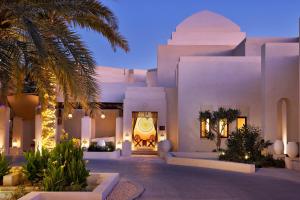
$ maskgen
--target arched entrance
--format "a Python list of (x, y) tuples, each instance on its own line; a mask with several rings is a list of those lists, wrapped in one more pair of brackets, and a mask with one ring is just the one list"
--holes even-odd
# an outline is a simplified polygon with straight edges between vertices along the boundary
[(133, 112), (132, 115), (132, 139), (134, 147), (132, 148), (136, 151), (156, 151), (157, 147), (157, 125), (158, 113), (156, 112)]

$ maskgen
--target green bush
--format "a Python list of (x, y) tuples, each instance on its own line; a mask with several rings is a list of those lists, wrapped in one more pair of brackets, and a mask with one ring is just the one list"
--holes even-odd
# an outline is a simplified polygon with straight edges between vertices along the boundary
[(86, 180), (89, 175), (89, 171), (86, 169), (85, 162), (83, 159), (83, 151), (80, 147), (80, 143), (77, 139), (69, 140), (67, 139), (56, 145), (56, 147), (51, 151), (49, 159), (48, 165), (43, 182), (44, 190), (47, 191), (71, 191), (69, 190), (76, 191), (83, 190), (87, 185)]
[(4, 154), (0, 154), (0, 179), (2, 182), (3, 176), (4, 176), (8, 174), (11, 168), (10, 167), (10, 163), (8, 159), (6, 158)]
[(32, 151), (24, 153), (24, 158), (25, 156), (26, 162), (24, 166), (23, 164), (23, 171), (25, 175), (26, 175), (28, 179), (32, 184), (41, 182), (44, 176), (45, 171), (47, 167), (48, 163), (49, 156), (49, 152), (47, 150), (43, 149), (41, 153), (38, 149), (36, 152), (34, 152)]
[(260, 130), (257, 128), (249, 126), (244, 126), (244, 127), (232, 133), (229, 137), (227, 141), (227, 148), (219, 157), (220, 160), (224, 160), (236, 162), (249, 163), (254, 163), (258, 167), (281, 167), (285, 162), (274, 160), (272, 155), (262, 155), (262, 150), (273, 144), (269, 141), (265, 141), (260, 135)]
[(281, 168), (285, 168), (285, 161), (281, 159), (279, 159), (277, 160), (273, 158), (273, 156), (269, 154), (270, 155), (263, 156), (261, 157), (257, 160), (255, 162), (256, 167), (260, 168), (265, 167), (272, 167)]

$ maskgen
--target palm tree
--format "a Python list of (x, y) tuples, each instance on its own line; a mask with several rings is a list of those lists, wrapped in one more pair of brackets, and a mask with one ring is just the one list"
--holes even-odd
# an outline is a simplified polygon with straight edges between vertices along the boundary
[(118, 30), (117, 20), (112, 12), (100, 2), (95, 0), (0, 0), (0, 77), (2, 101), (6, 99), (6, 95), (10, 92), (19, 92), (23, 90), (25, 78), (33, 81), (36, 86), (36, 92), (39, 96), (41, 101), (46, 105), (45, 96), (56, 93), (55, 89), (58, 88), (63, 93), (66, 107), (69, 106), (70, 101), (80, 102), (85, 109), (89, 107), (88, 102), (96, 101), (98, 95), (98, 87), (95, 80), (95, 62), (91, 54), (73, 29), (77, 26), (95, 31), (104, 36), (110, 43), (114, 50), (119, 47), (127, 51), (129, 50), (127, 41), (121, 36)]
[(105, 6), (100, 2), (96, 0), (0, 0), (0, 88), (1, 102), (6, 103), (7, 95), (12, 94), (19, 94), (23, 92), (28, 83), (33, 83), (33, 87), (34, 91), (39, 97), (43, 109), (53, 105), (55, 97), (58, 92), (62, 93), (64, 98), (64, 106), (65, 110), (70, 110), (72, 102), (78, 102), (86, 111), (97, 107), (97, 105), (89, 102), (97, 102), (99, 97), (99, 91), (95, 76), (95, 62), (90, 52), (81, 40), (80, 36), (75, 32), (75, 28), (78, 27), (95, 31), (100, 34), (108, 40), (114, 50), (119, 47), (127, 52), (129, 49), (127, 42), (119, 32), (117, 20), (113, 13)]

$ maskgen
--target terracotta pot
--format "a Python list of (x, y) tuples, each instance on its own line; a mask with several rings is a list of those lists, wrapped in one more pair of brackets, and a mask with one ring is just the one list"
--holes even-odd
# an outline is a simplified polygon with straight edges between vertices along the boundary
[(27, 120), (34, 119), (35, 115), (35, 110), (39, 103), (39, 97), (36, 95), (32, 94), (28, 94), (24, 93), (19, 96), (13, 95), (7, 97), (10, 107), (11, 107), (16, 115), (17, 116)]
[(288, 142), (287, 147), (287, 153), (290, 159), (291, 157), (292, 159), (296, 157), (297, 157), (298, 153), (298, 144), (295, 142)]
[(283, 154), (284, 152), (284, 145), (282, 140), (276, 140), (273, 145), (274, 153), (277, 155)]

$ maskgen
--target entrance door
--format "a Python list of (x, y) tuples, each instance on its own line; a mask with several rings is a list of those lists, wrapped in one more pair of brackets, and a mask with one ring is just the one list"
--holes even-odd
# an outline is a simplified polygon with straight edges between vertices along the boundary
[(136, 150), (148, 150), (153, 151), (157, 149), (157, 119), (158, 113), (156, 112), (133, 112), (133, 120), (132, 118), (133, 124), (133, 136), (132, 134), (135, 151)]

